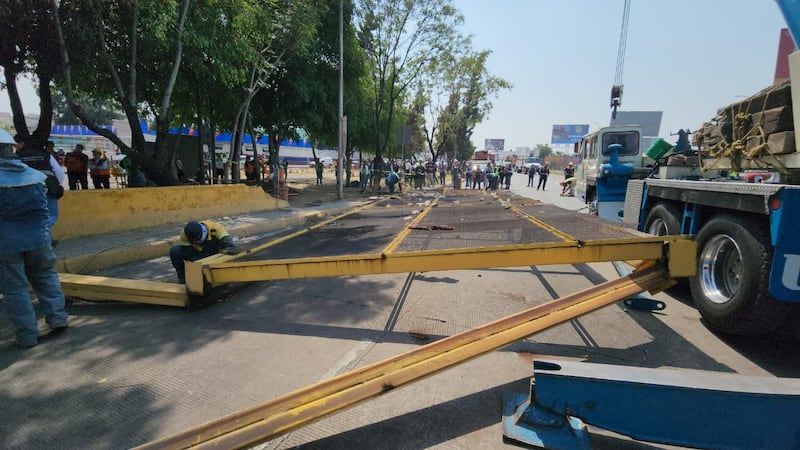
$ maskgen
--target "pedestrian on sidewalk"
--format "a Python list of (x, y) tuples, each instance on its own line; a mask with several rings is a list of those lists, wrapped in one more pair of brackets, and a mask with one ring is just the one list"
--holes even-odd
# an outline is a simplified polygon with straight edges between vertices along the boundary
[(53, 336), (62, 333), (67, 327), (68, 314), (65, 309), (65, 299), (55, 268), (55, 257), (51, 245), (48, 204), (45, 183), (46, 176), (40, 172), (31, 168), (15, 157), (13, 150), (14, 140), (8, 132), (0, 129), (0, 281), (0, 293), (4, 298), (5, 309), (15, 329), (15, 343), (22, 348), (31, 348), (39, 343), (39, 331), (36, 313), (28, 290), (32, 287)]
[(207, 220), (202, 222), (194, 221), (188, 222), (181, 233), (179, 243), (170, 248), (170, 258), (180, 283), (185, 283), (185, 261), (195, 261), (219, 253), (231, 255), (238, 253), (229, 234), (221, 224)]

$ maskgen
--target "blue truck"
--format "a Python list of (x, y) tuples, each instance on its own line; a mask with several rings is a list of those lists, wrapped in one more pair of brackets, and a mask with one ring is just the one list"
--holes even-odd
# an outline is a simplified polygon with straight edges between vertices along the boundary
[[(720, 110), (717, 116), (694, 132), (695, 146), (665, 152), (657, 157), (649, 177), (628, 180), (624, 197), (624, 223), (651, 234), (694, 234), (698, 244), (697, 275), (689, 280), (693, 301), (705, 320), (712, 328), (731, 334), (761, 334), (780, 329), (800, 308), (800, 238), (793, 233), (800, 233), (800, 147), (794, 137), (794, 124), (800, 122), (800, 108), (792, 109), (792, 104), (800, 104), (800, 89), (791, 90), (791, 85), (800, 86), (800, 51), (788, 55), (790, 74), (789, 80), (776, 80), (776, 84), (749, 98)], [(800, 7), (795, 0), (777, 1), (796, 43), (800, 35)]]

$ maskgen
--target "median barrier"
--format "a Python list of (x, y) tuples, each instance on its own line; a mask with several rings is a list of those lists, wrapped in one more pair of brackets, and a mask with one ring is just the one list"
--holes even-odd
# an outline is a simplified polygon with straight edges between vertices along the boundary
[(265, 193), (260, 187), (241, 184), (224, 185), (156, 187), (70, 191), (66, 192), (59, 202), (60, 216), (53, 230), (53, 239), (67, 239), (96, 234), (117, 232), (196, 220), (290, 207), (288, 202), (277, 199)]

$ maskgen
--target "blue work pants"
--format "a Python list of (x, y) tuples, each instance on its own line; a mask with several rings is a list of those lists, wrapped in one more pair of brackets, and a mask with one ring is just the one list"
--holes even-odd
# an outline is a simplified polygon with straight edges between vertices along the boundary
[(38, 343), (38, 327), (36, 315), (28, 288), (32, 286), (37, 297), (46, 322), (51, 328), (66, 325), (68, 314), (65, 309), (65, 299), (55, 267), (56, 258), (50, 245), (30, 251), (19, 253), (0, 253), (0, 292), (4, 297), (5, 308), (10, 319), (14, 326), (17, 343), (24, 346)]
[(202, 250), (196, 250), (193, 246), (185, 245), (175, 245), (170, 248), (170, 257), (172, 264), (176, 271), (177, 277), (180, 282), (185, 282), (185, 261), (194, 261), (219, 253), (220, 249), (220, 240), (213, 239), (205, 242), (202, 246)]

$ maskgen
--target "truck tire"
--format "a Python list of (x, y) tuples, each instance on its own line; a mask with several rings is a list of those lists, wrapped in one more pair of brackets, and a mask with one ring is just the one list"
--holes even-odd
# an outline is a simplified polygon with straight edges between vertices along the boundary
[(678, 208), (671, 204), (667, 203), (657, 203), (648, 214), (645, 223), (645, 232), (655, 236), (674, 235), (680, 234), (680, 224)]
[(697, 260), (697, 276), (690, 280), (691, 292), (697, 308), (709, 326), (723, 333), (745, 335), (762, 335), (782, 327), (789, 308), (772, 298), (768, 291), (769, 271), (772, 254), (767, 227), (754, 221), (737, 219), (729, 216), (722, 216), (711, 220), (701, 228), (697, 236), (698, 253)]

